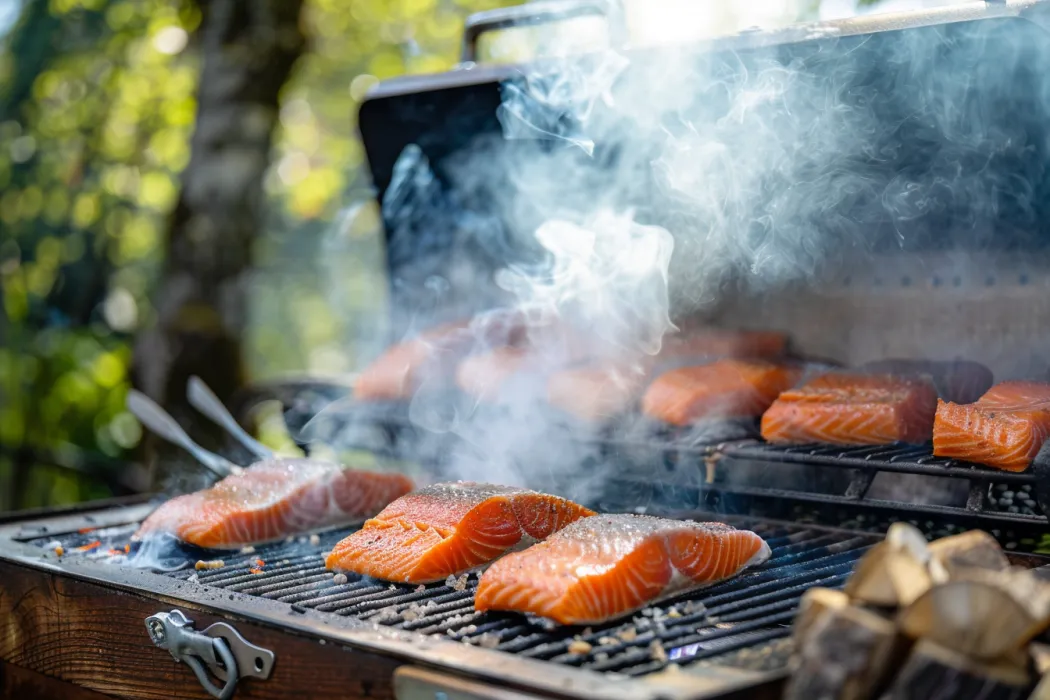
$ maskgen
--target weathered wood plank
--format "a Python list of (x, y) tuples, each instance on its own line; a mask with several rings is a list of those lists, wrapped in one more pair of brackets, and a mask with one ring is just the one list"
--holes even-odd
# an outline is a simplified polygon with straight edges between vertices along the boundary
[(70, 684), (0, 660), (0, 698), (10, 700), (112, 700), (112, 696), (105, 695)]
[[(156, 600), (45, 572), (0, 562), (0, 660), (100, 693), (135, 700), (174, 699), (203, 700), (209, 697), (186, 666), (176, 663), (168, 653), (153, 646), (144, 626), (145, 617), (173, 606)], [(274, 651), (277, 657), (273, 673), (267, 681), (241, 680), (236, 697), (262, 700), (293, 697), (356, 699), (393, 698), (392, 676), (399, 660), (340, 647), (253, 623), (237, 621), (232, 623), (249, 641)], [(220, 618), (186, 606), (179, 606), (202, 629)]]

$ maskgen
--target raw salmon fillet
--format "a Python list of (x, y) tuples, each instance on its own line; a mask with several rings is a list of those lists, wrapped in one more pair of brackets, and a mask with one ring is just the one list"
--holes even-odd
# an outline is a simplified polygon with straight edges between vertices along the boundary
[(456, 385), (463, 392), (484, 402), (496, 402), (507, 393), (508, 383), (519, 378), (535, 360), (527, 350), (509, 347), (496, 349), (489, 352), (468, 357), (461, 362), (456, 371)]
[(686, 426), (701, 418), (758, 417), (781, 393), (794, 385), (802, 374), (799, 368), (757, 360), (725, 359), (706, 365), (678, 368), (662, 374), (649, 386), (642, 399), (642, 410), (644, 414), (677, 426)]
[(577, 519), (593, 515), (592, 511), (565, 499), (518, 488), (468, 482), (456, 482), (427, 486), (396, 500), (358, 531), (339, 542), (326, 559), (326, 567), (390, 581), (418, 584), (440, 581), (489, 563), (515, 547), (543, 539)]
[(950, 402), (938, 401), (933, 433), (934, 455), (976, 462), (1008, 471), (1024, 471), (1038, 453), (1050, 432), (1050, 384), (1020, 381), (1009, 381), (994, 386), (975, 403), (962, 405)]
[(573, 523), (545, 541), (495, 562), (481, 577), (474, 601), (476, 611), (501, 610), (530, 613), (564, 624), (597, 624), (631, 613), (653, 602), (722, 581), (768, 559), (771, 549), (757, 534), (718, 523), (702, 523), (624, 514), (594, 516)]
[(140, 538), (153, 533), (166, 532), (185, 542), (207, 548), (232, 548), (274, 540), (313, 529), (363, 521), (414, 488), (411, 479), (399, 474), (386, 474), (348, 469), (336, 464), (306, 459), (274, 459), (257, 463), (238, 474), (227, 477), (208, 489), (174, 498), (164, 503), (145, 520), (135, 536)]
[(782, 393), (763, 415), (761, 426), (762, 438), (773, 443), (808, 443), (815, 442), (846, 445), (873, 445), (897, 442), (920, 443), (930, 440), (937, 398), (933, 384), (924, 378), (911, 378), (888, 375), (844, 374), (831, 373), (819, 376), (799, 387)]
[(624, 413), (637, 398), (646, 379), (643, 367), (626, 367), (605, 365), (567, 369), (552, 374), (547, 381), (547, 399), (551, 405), (569, 414), (586, 421), (596, 421)]
[(443, 380), (451, 375), (456, 364), (466, 356), (480, 349), (496, 346), (511, 345), (521, 341), (525, 328), (523, 315), (513, 310), (497, 310), (478, 315), (474, 319), (440, 325), (387, 349), (358, 376), (354, 388), (354, 398), (364, 401), (409, 399), (427, 379)]
[(903, 359), (889, 359), (866, 364), (861, 368), (865, 371), (903, 376), (916, 375), (926, 375), (931, 378), (940, 398), (958, 403), (969, 403), (977, 401), (993, 384), (993, 374), (989, 369), (980, 363), (964, 360), (939, 361)]
[(658, 357), (662, 359), (670, 359), (690, 357), (732, 357), (772, 359), (783, 356), (786, 352), (788, 339), (786, 334), (775, 331), (761, 331), (706, 329), (700, 329), (665, 338), (663, 346)]

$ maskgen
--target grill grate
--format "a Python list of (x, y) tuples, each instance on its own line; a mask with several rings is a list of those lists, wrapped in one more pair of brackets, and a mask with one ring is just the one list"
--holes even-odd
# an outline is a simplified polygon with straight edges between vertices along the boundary
[[(933, 456), (931, 445), (898, 444), (875, 446), (850, 447), (819, 444), (797, 445), (773, 445), (757, 441), (745, 441), (718, 446), (719, 453), (730, 460), (763, 463), (779, 463), (847, 470), (851, 477), (845, 490), (835, 493), (810, 493), (745, 485), (715, 488), (744, 495), (810, 501), (818, 503), (861, 504), (884, 509), (907, 509), (916, 513), (950, 516), (993, 518), (1020, 524), (1046, 525), (1044, 496), (1049, 495), (1042, 485), (1038, 456), (1036, 466), (1024, 472), (1008, 472), (962, 461)], [(880, 472), (908, 474), (964, 481), (970, 485), (965, 504), (957, 506), (899, 502), (869, 498), (868, 492)]]
[[(770, 445), (760, 440), (757, 421), (749, 419), (703, 421), (688, 428), (675, 428), (632, 413), (611, 420), (598, 429), (581, 430), (582, 439), (599, 447), (599, 454), (624, 472), (663, 464), (669, 472), (684, 467), (701, 467), (714, 456), (740, 461), (791, 464), (803, 469), (827, 467), (840, 472), (846, 480), (840, 486), (836, 481), (809, 483), (803, 488), (757, 488), (747, 484), (735, 489), (719, 483), (713, 490), (820, 504), (865, 505), (884, 510), (905, 508), (920, 514), (947, 516), (985, 516), (1023, 525), (1045, 525), (1050, 507), (1050, 448), (1045, 461), (1038, 456), (1035, 466), (1022, 473), (1009, 472), (933, 455), (931, 445), (836, 446), (819, 444), (799, 445)], [(878, 474), (883, 472), (909, 474), (969, 482), (970, 490), (964, 506), (950, 507), (879, 500), (865, 497)], [(385, 428), (392, 445), (402, 440), (413, 446), (412, 427), (403, 405), (393, 402), (377, 407), (352, 403), (328, 414), (328, 439), (357, 441), (357, 432), (342, 430), (347, 425), (368, 424)], [(444, 447), (426, 452), (441, 455)], [(348, 416), (356, 418), (358, 422), (348, 422)]]
[[(397, 585), (357, 578), (339, 584), (323, 566), (324, 553), (350, 531), (324, 532), (317, 541), (301, 538), (258, 547), (251, 552), (216, 554), (183, 549), (183, 567), (166, 575), (210, 587), (278, 601), (297, 609), (346, 616), (425, 635), (440, 635), (455, 640), (559, 664), (636, 676), (656, 671), (667, 665), (717, 657), (734, 658), (733, 652), (787, 636), (802, 593), (812, 586), (842, 587), (855, 562), (877, 538), (811, 528), (781, 527), (759, 522), (742, 522), (765, 538), (773, 550), (768, 563), (729, 581), (655, 605), (627, 620), (588, 628), (552, 626), (514, 614), (474, 612), (472, 600), (478, 577), (471, 575), (451, 587), (443, 583), (420, 586)], [(121, 546), (131, 531), (130, 527), (111, 531), (70, 535), (62, 542), (69, 556), (106, 557), (109, 546)], [(223, 568), (196, 571), (191, 564), (198, 559), (222, 558)], [(82, 553), (75, 548), (98, 539), (106, 540), (102, 546)], [(51, 537), (34, 540), (41, 546), (54, 546)]]

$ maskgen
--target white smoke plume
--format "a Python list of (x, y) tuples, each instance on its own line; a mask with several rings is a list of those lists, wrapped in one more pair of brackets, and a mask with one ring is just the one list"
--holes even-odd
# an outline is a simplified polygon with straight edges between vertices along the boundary
[[(834, 28), (800, 34), (784, 44), (685, 45), (633, 52), (610, 50), (521, 67), (500, 84), (499, 132), (480, 133), (455, 153), (435, 155), (422, 141), (405, 149), (383, 201), (398, 325), (409, 332), (499, 306), (524, 309), (531, 325), (546, 327), (554, 316), (567, 323), (589, 347), (576, 355), (645, 363), (677, 321), (712, 311), (728, 294), (774, 295), (789, 285), (810, 283), (842, 262), (874, 251), (995, 246), (1007, 231), (1015, 242), (1037, 237), (1048, 222), (1045, 125), (1050, 114), (1050, 80), (1036, 67), (1050, 64), (1050, 43), (1034, 23), (990, 21), (920, 28), (858, 37), (837, 36)], [(500, 407), (427, 393), (412, 400), (413, 417), (429, 430), (457, 436), (449, 475), (536, 486), (536, 477), (579, 480), (585, 462), (588, 476), (602, 473), (609, 461), (579, 441), (578, 426), (545, 404), (544, 378), (569, 363), (565, 355), (536, 353), (517, 379), (499, 387)], [(492, 338), (480, 333), (476, 354), (493, 349)], [(455, 130), (455, 114), (444, 128)]]

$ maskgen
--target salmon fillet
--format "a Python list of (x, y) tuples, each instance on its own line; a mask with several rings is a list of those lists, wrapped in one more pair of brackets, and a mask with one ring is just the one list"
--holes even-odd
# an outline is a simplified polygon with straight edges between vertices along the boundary
[(414, 488), (411, 479), (399, 474), (386, 474), (348, 469), (336, 464), (306, 459), (274, 459), (257, 463), (238, 474), (227, 477), (208, 489), (176, 497), (164, 503), (145, 520), (136, 534), (138, 538), (165, 531), (185, 542), (207, 548), (232, 548), (274, 540), (313, 529), (363, 521)]
[(762, 331), (703, 329), (684, 332), (684, 334), (666, 337), (658, 357), (667, 360), (689, 357), (735, 357), (771, 359), (783, 356), (786, 352), (788, 339), (786, 334), (774, 331)]
[(409, 399), (422, 384), (429, 379), (443, 380), (451, 374), (457, 363), (472, 352), (496, 345), (512, 345), (521, 341), (525, 331), (524, 317), (516, 310), (497, 310), (480, 315), (468, 321), (460, 321), (436, 326), (411, 339), (390, 347), (359, 374), (354, 387), (354, 398), (364, 401)]
[(565, 499), (520, 488), (468, 482), (456, 482), (428, 486), (397, 499), (359, 530), (338, 543), (327, 558), (326, 567), (390, 581), (418, 584), (440, 581), (489, 563), (515, 547), (543, 539), (577, 519), (593, 515), (592, 511)]
[(994, 386), (975, 403), (962, 405), (950, 402), (938, 401), (933, 433), (934, 455), (966, 460), (1009, 471), (1024, 471), (1037, 454), (1050, 433), (1050, 384), (1021, 381), (1009, 381)]
[(640, 392), (645, 380), (644, 369), (615, 366), (591, 366), (564, 370), (551, 375), (547, 382), (547, 399), (551, 405), (569, 414), (586, 421), (596, 421), (625, 413)]
[(815, 442), (846, 445), (873, 445), (897, 442), (920, 443), (930, 440), (937, 398), (933, 385), (924, 378), (905, 378), (889, 375), (833, 374), (820, 375), (799, 388), (783, 392), (763, 415), (761, 426), (762, 438), (773, 443), (806, 443)]
[(745, 568), (763, 563), (770, 555), (770, 548), (757, 534), (718, 523), (702, 523), (623, 514), (594, 516), (573, 523), (545, 541), (495, 562), (481, 577), (474, 601), (476, 611), (501, 610), (531, 613), (564, 624), (597, 624), (632, 613), (658, 600), (707, 586), (739, 574)]
[(757, 360), (724, 359), (711, 364), (674, 369), (661, 375), (649, 386), (642, 399), (642, 410), (644, 414), (677, 426), (686, 426), (701, 418), (723, 418), (756, 417), (762, 414), (780, 393), (794, 385), (802, 374), (799, 368)]
[(521, 375), (533, 359), (526, 350), (515, 348), (500, 348), (490, 352), (467, 357), (459, 365), (456, 371), (456, 385), (463, 392), (485, 402), (496, 402), (506, 393), (508, 383)]
[(917, 375), (928, 375), (932, 380), (940, 398), (958, 403), (973, 403), (993, 385), (993, 374), (989, 369), (980, 363), (964, 360), (941, 361), (902, 359), (888, 359), (866, 364), (861, 369), (875, 373), (892, 374), (900, 376)]

